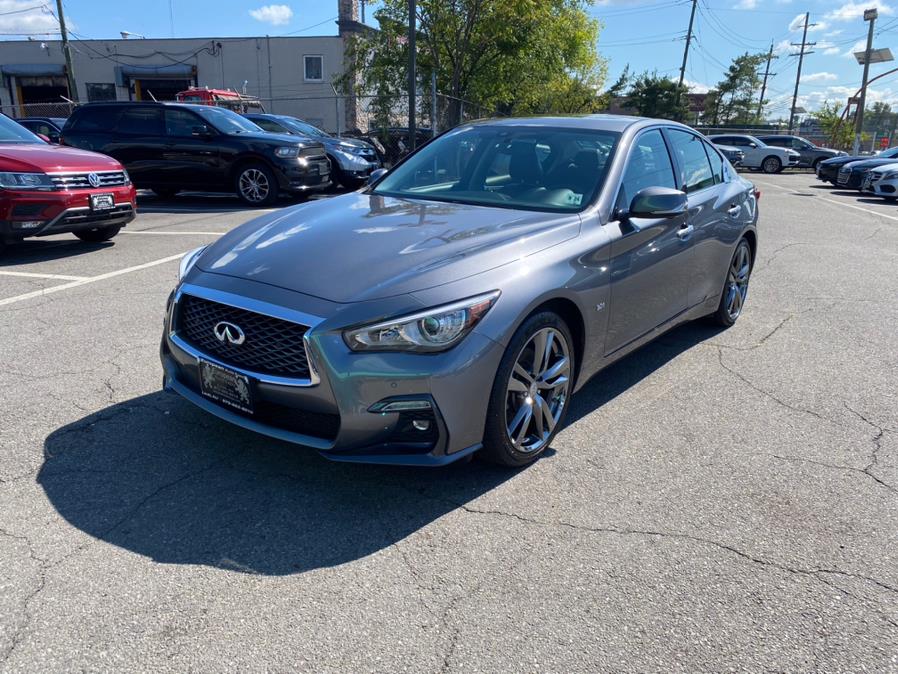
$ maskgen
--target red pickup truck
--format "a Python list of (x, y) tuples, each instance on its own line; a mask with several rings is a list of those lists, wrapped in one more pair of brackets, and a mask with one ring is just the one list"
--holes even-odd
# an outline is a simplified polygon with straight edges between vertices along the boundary
[(50, 144), (7, 117), (0, 115), (0, 251), (8, 244), (30, 237), (72, 232), (83, 241), (96, 242), (109, 240), (136, 215), (136, 192), (125, 169), (117, 160), (102, 154)]

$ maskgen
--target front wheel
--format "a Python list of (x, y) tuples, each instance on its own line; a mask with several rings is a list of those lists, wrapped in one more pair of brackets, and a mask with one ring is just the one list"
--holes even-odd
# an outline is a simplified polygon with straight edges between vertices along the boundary
[(762, 170), (768, 174), (774, 174), (780, 172), (783, 166), (779, 158), (771, 156), (764, 159), (762, 163)]
[(492, 462), (507, 466), (517, 467), (532, 463), (546, 450), (560, 428), (566, 415), (575, 369), (573, 342), (568, 326), (558, 315), (548, 311), (532, 315), (514, 334), (499, 365), (491, 394), (484, 437), (483, 457)]
[(265, 164), (258, 163), (244, 166), (237, 173), (235, 183), (236, 191), (241, 200), (250, 205), (255, 206), (272, 205), (278, 198), (278, 184), (272, 171)]
[(108, 226), (82, 230), (74, 232), (76, 237), (85, 242), (96, 243), (108, 241), (117, 235), (121, 229), (121, 226)]
[(731, 327), (741, 315), (747, 295), (752, 266), (751, 249), (747, 240), (743, 238), (737, 246), (727, 273), (726, 279), (717, 311), (708, 317), (715, 323), (724, 327)]

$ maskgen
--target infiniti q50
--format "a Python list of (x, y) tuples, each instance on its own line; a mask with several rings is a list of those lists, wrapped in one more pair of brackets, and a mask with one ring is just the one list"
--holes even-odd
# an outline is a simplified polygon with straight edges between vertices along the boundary
[(606, 366), (679, 323), (705, 317), (729, 327), (741, 316), (757, 251), (758, 192), (736, 173), (714, 146), (687, 127), (671, 122), (616, 116), (509, 119), (462, 125), (430, 142), (388, 172), (380, 171), (359, 191), (270, 213), (236, 228), (211, 245), (188, 253), (180, 264), (179, 281), (168, 302), (161, 351), (165, 386), (212, 414), (254, 431), (319, 450), (330, 459), (440, 466), (477, 452), (490, 460), (512, 466), (527, 464), (544, 452), (562, 426), (573, 394)]

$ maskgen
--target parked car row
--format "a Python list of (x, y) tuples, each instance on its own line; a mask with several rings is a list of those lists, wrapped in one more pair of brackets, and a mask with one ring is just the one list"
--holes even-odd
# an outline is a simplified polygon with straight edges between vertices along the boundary
[(741, 151), (743, 155), (739, 165), (745, 168), (757, 170), (772, 174), (778, 173), (787, 168), (816, 168), (822, 161), (844, 155), (841, 151), (820, 147), (798, 136), (780, 135), (757, 137), (746, 134), (716, 134), (708, 137), (718, 147), (727, 148), (728, 152)]
[(842, 156), (822, 162), (818, 165), (816, 173), (818, 179), (844, 189), (853, 189), (879, 196), (891, 201), (898, 199), (898, 146), (883, 151), (874, 156)]

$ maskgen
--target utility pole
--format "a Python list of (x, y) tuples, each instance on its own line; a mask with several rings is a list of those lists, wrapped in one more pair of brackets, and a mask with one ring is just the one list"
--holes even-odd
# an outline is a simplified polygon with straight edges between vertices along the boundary
[(408, 36), (409, 58), (408, 70), (409, 124), (409, 138), (410, 150), (414, 151), (416, 147), (416, 0), (408, 0)]
[(693, 30), (694, 19), (698, 0), (692, 0), (692, 4), (688, 29), (686, 39), (682, 64), (680, 70), (678, 85), (676, 96), (676, 106), (679, 107), (681, 91), (684, 79), (688, 56)]
[(75, 78), (71, 54), (66, 27), (62, 0), (56, 0), (57, 10), (57, 14), (60, 28), (62, 47), (66, 63), (67, 77), (70, 98), (75, 102), (79, 101)]
[(789, 131), (792, 135), (795, 116), (801, 75), (803, 62), (803, 56), (814, 53), (805, 51), (806, 47), (816, 45), (817, 42), (807, 43), (807, 34), (809, 26), (809, 13), (805, 13), (805, 17), (802, 41), (800, 45), (796, 43), (790, 43), (794, 46), (800, 46), (799, 59), (796, 80), (789, 121)]
[(864, 15), (864, 20), (869, 22), (869, 26), (865, 54), (862, 84), (855, 120), (855, 137), (853, 147), (853, 154), (857, 155), (859, 152), (863, 127), (863, 121), (866, 93), (875, 22), (878, 16), (878, 10), (874, 8), (865, 10)]
[(757, 116), (760, 122), (761, 118), (768, 79), (771, 76), (776, 76), (776, 73), (769, 73), (771, 61), (774, 58), (773, 53), (773, 42), (772, 42), (768, 53), (762, 87), (761, 93), (758, 105)]

